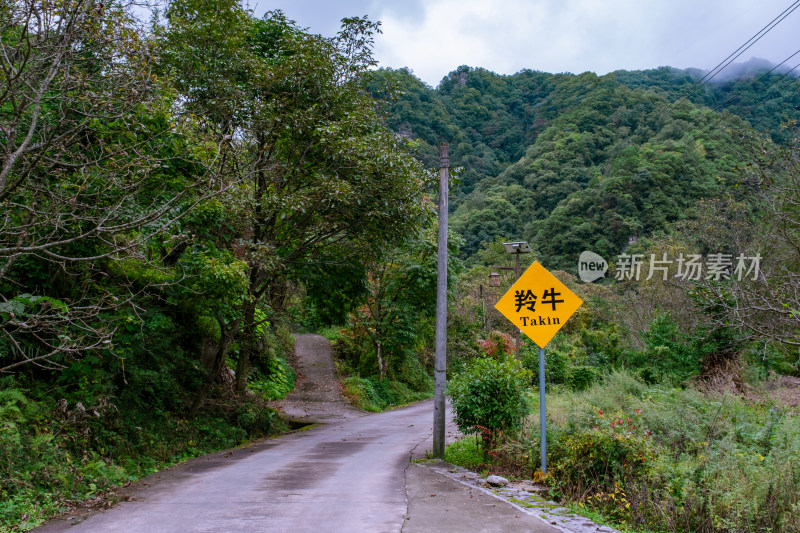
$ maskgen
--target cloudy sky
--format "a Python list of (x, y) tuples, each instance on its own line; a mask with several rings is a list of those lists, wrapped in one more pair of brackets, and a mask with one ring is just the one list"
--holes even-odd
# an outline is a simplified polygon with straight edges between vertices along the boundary
[[(341, 17), (366, 15), (382, 22), (383, 34), (376, 38), (375, 54), (381, 65), (394, 68), (407, 67), (426, 83), (435, 87), (446, 74), (461, 65), (486, 68), (500, 74), (511, 74), (525, 68), (554, 73), (591, 71), (602, 74), (619, 69), (643, 69), (661, 66), (713, 68), (789, 7), (800, 6), (800, 1), (784, 0), (250, 0), (250, 6), (259, 15), (270, 9), (282, 9), (290, 19), (314, 32), (330, 37), (337, 32)], [(742, 55), (738, 62), (757, 57), (780, 63), (800, 49), (800, 8), (796, 10)], [(792, 67), (800, 63), (799, 54), (786, 63)]]

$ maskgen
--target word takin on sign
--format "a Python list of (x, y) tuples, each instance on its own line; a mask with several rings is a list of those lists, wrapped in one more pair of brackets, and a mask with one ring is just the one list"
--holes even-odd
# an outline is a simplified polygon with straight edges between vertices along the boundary
[(523, 326), (552, 325), (560, 325), (561, 323), (559, 317), (544, 317), (540, 316), (536, 317), (526, 317), (522, 316), (518, 318), (522, 321)]

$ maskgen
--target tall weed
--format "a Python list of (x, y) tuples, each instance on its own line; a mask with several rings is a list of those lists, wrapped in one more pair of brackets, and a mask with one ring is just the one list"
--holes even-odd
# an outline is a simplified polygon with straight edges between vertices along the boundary
[[(778, 405), (750, 403), (740, 397), (728, 394), (706, 394), (690, 389), (646, 385), (629, 373), (620, 370), (606, 376), (603, 382), (581, 392), (561, 392), (548, 398), (548, 459), (553, 490), (563, 498), (593, 508), (622, 526), (656, 531), (707, 532), (800, 532), (797, 514), (800, 502), (800, 419), (797, 413)], [(531, 471), (538, 467), (538, 416), (531, 416), (517, 438), (505, 445), (506, 457), (514, 460), (527, 459)]]

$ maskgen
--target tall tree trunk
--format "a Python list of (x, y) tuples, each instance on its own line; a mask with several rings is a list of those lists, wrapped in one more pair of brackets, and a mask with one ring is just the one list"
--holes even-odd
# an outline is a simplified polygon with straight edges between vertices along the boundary
[(389, 363), (388, 356), (384, 361), (383, 352), (383, 347), (381, 342), (375, 342), (376, 349), (376, 353), (378, 361), (379, 371), (379, 377), (382, 382), (386, 376), (388, 369)]
[(241, 347), (236, 372), (236, 391), (238, 395), (243, 396), (246, 392), (248, 374), (250, 370), (250, 363), (252, 359), (256, 354), (258, 345), (255, 323), (255, 301), (251, 302), (246, 302), (244, 306), (244, 315), (243, 317), (244, 325), (241, 338)]
[(228, 350), (233, 340), (233, 334), (238, 328), (239, 320), (230, 325), (226, 325), (223, 319), (219, 317), (217, 319), (220, 326), (220, 340), (214, 358), (210, 367), (206, 368), (206, 373), (200, 387), (196, 392), (192, 405), (189, 411), (189, 418), (195, 418), (205, 402), (212, 385), (219, 375), (226, 358)]

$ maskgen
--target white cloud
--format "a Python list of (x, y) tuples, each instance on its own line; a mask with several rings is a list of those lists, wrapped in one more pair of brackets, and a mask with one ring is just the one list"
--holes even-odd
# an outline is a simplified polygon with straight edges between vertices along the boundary
[[(372, 16), (383, 21), (384, 35), (377, 40), (376, 54), (382, 65), (394, 67), (408, 66), (427, 83), (434, 85), (447, 73), (462, 64), (484, 67), (499, 73), (509, 74), (527, 68), (552, 72), (582, 72), (587, 70), (602, 73), (618, 69), (643, 69), (665, 65), (706, 68), (713, 67), (786, 7), (777, 0), (765, 0), (758, 5), (748, 0), (674, 0), (670, 2), (631, 0), (510, 0), (501, 2), (481, 0), (430, 0), (414, 16), (398, 15), (398, 10), (375, 5), (378, 12)], [(775, 61), (792, 54), (790, 38), (800, 14), (799, 10), (760, 44), (741, 57), (742, 61), (756, 54)]]
[[(527, 68), (552, 72), (574, 72), (593, 71), (600, 74), (619, 69), (643, 69), (664, 66), (710, 68), (716, 65), (787, 7), (787, 0), (602, 0), (338, 0), (272, 0), (270, 8), (281, 7), (302, 26), (325, 35), (332, 35), (338, 30), (340, 18), (368, 14), (372, 20), (382, 20), (384, 33), (376, 38), (376, 56), (383, 66), (411, 68), (424, 81), (434, 86), (449, 72), (463, 64), (508, 74)], [(800, 48), (797, 37), (800, 13), (800, 8), (739, 59), (743, 61), (755, 56), (779, 62)]]

